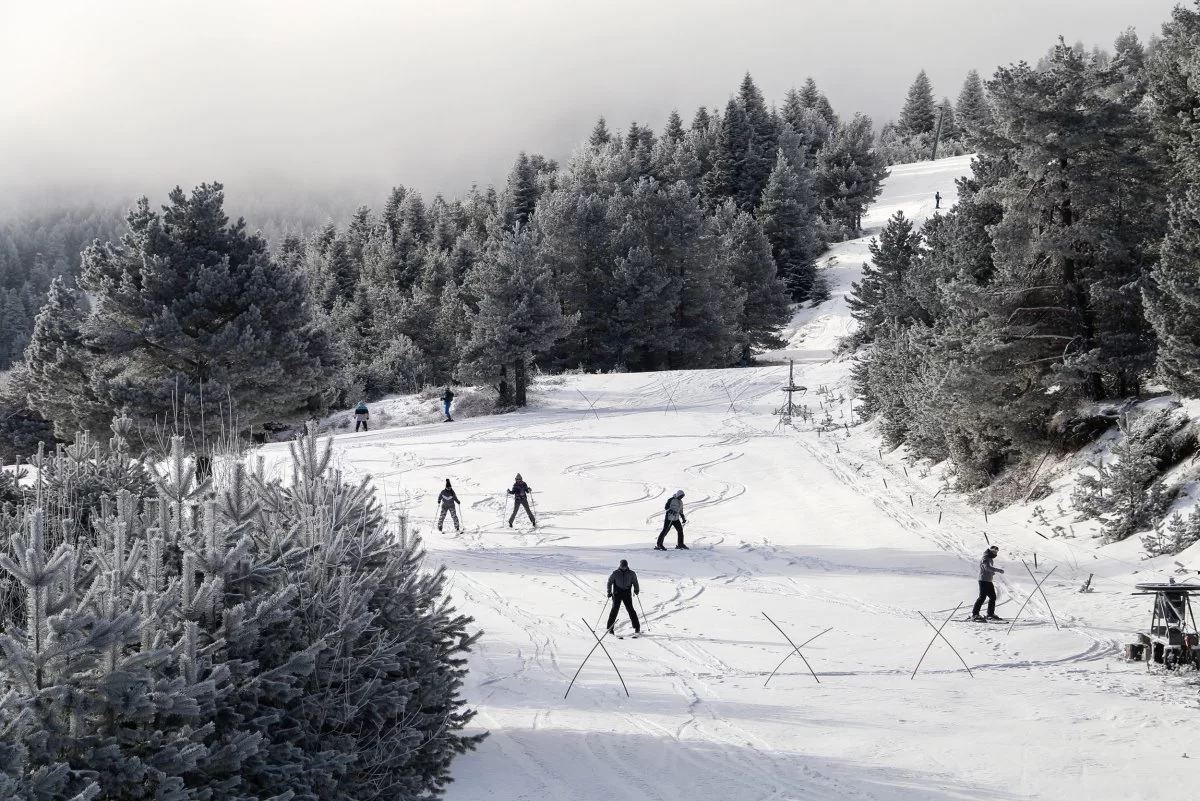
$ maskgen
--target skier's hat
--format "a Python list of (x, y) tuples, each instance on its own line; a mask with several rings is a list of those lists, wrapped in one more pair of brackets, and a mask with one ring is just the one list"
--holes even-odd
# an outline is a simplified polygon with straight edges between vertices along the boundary
[(522, 477), (520, 473), (517, 473), (515, 477), (515, 480), (522, 480)]
[(622, 559), (621, 558), (619, 567), (628, 567), (628, 563), (626, 559)]
[(989, 552), (994, 554), (999, 552), (1000, 549), (996, 545), (992, 545), (986, 550)]

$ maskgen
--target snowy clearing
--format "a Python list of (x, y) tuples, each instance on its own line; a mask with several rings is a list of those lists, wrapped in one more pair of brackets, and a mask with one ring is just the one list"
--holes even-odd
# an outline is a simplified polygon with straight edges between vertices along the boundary
[[(786, 363), (750, 369), (566, 377), (541, 383), (534, 406), (522, 413), (338, 436), (335, 446), (349, 475), (372, 475), (392, 512), (406, 507), (426, 539), (430, 564), (450, 570), (453, 600), (485, 632), (473, 652), (466, 694), (490, 738), (456, 762), (449, 801), (563, 799), (574, 801), (797, 801), (803, 799), (1183, 799), (1199, 751), (1195, 673), (1166, 677), (1120, 660), (1119, 647), (1149, 620), (1149, 604), (1129, 595), (1136, 580), (1166, 580), (1171, 561), (1139, 562), (1136, 552), (1097, 550), (1088, 539), (1044, 540), (1029, 523), (1030, 508), (1019, 506), (989, 519), (942, 491), (937, 474), (877, 450), (876, 440), (863, 425), (838, 434), (777, 426)], [(774, 360), (797, 359), (797, 381), (811, 388), (802, 403), (849, 423), (848, 361), (830, 361), (831, 350), (849, 326), (844, 297), (866, 254), (866, 239), (837, 245), (824, 260), (834, 295), (827, 304), (798, 314)], [(985, 537), (1000, 545), (1000, 615), (1013, 617), (1034, 585), (1021, 560), (1038, 569), (1060, 630), (1040, 596), (1029, 602), (1015, 627), (950, 622), (943, 632), (973, 670), (973, 679), (943, 641), (934, 643), (914, 680), (909, 676), (933, 634), (922, 613), (939, 626), (962, 601), (968, 614)], [(605, 581), (622, 557), (639, 574), (646, 638), (604, 641), (630, 690), (628, 698), (603, 652), (595, 651), (566, 699), (567, 684), (595, 641), (590, 631), (605, 605)], [(895, 168), (866, 224), (874, 232), (897, 209), (920, 221), (933, 213), (933, 191), (952, 199), (954, 178), (969, 170), (968, 157)], [(683, 488), (689, 551), (652, 551), (667, 497)], [(506, 489), (519, 471), (532, 488), (539, 526), (506, 527)], [(463, 502), (464, 533), (434, 529), (435, 496), (449, 477)], [(802, 649), (821, 682), (794, 656), (763, 686), (790, 647), (763, 615), (767, 614), (798, 643), (830, 627), (834, 629)], [(264, 453), (282, 459), (287, 446), (272, 445)], [(1077, 592), (1090, 573), (1095, 592)], [(623, 611), (617, 633), (631, 631)]]

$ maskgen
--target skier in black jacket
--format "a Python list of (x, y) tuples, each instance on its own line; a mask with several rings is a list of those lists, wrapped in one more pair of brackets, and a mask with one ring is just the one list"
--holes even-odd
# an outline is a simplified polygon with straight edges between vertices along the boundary
[(443, 522), (448, 511), (453, 521), (456, 532), (461, 532), (461, 527), (455, 506), (456, 504), (461, 505), (461, 503), (457, 497), (449, 479), (447, 479), (444, 488), (440, 493), (437, 499), (439, 503), (439, 513), (437, 521), (437, 528), (439, 532), (443, 530)]
[(607, 596), (613, 600), (613, 605), (608, 620), (607, 627), (608, 633), (613, 633), (615, 623), (621, 605), (624, 604), (634, 629), (634, 637), (640, 633), (640, 623), (632, 602), (632, 596), (639, 594), (640, 590), (637, 577), (634, 571), (629, 569), (627, 560), (622, 559), (618, 569), (613, 571), (608, 580), (607, 587)]
[(508, 490), (508, 494), (513, 495), (514, 500), (513, 509), (508, 522), (508, 527), (513, 527), (513, 523), (516, 515), (519, 508), (523, 507), (532, 525), (536, 528), (537, 524), (529, 505), (528, 496), (532, 491), (530, 487), (526, 484), (519, 472), (515, 477), (515, 481), (512, 488)]
[(454, 394), (447, 385), (444, 392), (441, 397), (444, 409), (445, 421), (453, 421), (450, 412), (451, 406), (454, 396)]

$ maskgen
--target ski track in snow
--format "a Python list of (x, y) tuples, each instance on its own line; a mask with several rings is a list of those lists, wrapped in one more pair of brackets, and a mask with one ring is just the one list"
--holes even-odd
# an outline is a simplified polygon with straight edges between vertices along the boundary
[[(836, 245), (823, 260), (833, 281), (832, 299), (816, 310), (800, 309), (770, 367), (676, 373), (562, 377), (541, 383), (532, 408), (519, 413), (385, 431), (337, 440), (338, 460), (350, 476), (369, 475), (424, 535), (430, 562), (448, 567), (451, 597), (485, 632), (472, 653), (465, 696), (479, 713), (472, 726), (491, 733), (478, 750), (457, 759), (447, 801), (540, 799), (682, 801), (1054, 799), (1080, 794), (1093, 799), (1163, 798), (1149, 779), (1179, 770), (1179, 753), (1200, 754), (1194, 733), (1181, 736), (1176, 726), (1195, 717), (1195, 692), (1117, 659), (1118, 646), (1143, 624), (1144, 609), (1115, 588), (1138, 578), (1105, 573), (1116, 584), (1086, 596), (1074, 591), (1096, 564), (1079, 564), (1076, 546), (1043, 541), (1008, 514), (988, 520), (890, 453), (862, 426), (819, 433), (809, 424), (777, 425), (788, 358), (795, 358), (805, 404), (840, 423), (851, 419), (848, 362), (833, 360), (835, 341), (849, 330), (844, 297), (867, 253), (865, 239)], [(933, 633), (920, 614), (939, 627), (960, 600), (959, 620), (969, 614), (984, 535), (1002, 544), (1001, 611), (1014, 616), (1034, 586), (1019, 561), (1040, 553), (1039, 578), (1058, 565), (1043, 589), (1053, 603), (1060, 633), (1040, 595), (1029, 601), (1015, 627), (950, 622), (943, 631), (973, 669), (973, 680), (942, 641), (935, 642), (914, 680), (909, 675)], [(562, 695), (607, 615), (604, 581), (622, 557), (639, 573), (645, 638), (603, 641), (630, 688), (628, 699), (601, 649), (595, 651), (565, 700)], [(919, 221), (931, 215), (934, 189), (949, 197), (969, 158), (897, 167), (865, 224), (874, 231), (898, 208)], [(689, 551), (653, 552), (665, 496), (683, 487)], [(462, 498), (463, 532), (435, 531), (433, 499), (448, 477)], [(506, 525), (512, 476), (520, 471), (532, 487), (538, 527)], [(773, 669), (792, 650), (761, 614), (765, 611), (798, 643), (831, 626), (835, 629), (802, 649), (821, 682), (794, 656), (762, 687)], [(630, 630), (622, 610), (617, 631)], [(286, 449), (266, 449), (278, 461)]]

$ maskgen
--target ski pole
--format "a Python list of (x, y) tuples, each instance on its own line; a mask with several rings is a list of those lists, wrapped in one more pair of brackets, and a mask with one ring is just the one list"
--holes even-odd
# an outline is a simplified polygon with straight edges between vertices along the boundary
[(598, 628), (603, 617), (605, 611), (608, 607), (608, 602), (609, 598), (606, 597), (605, 601), (603, 605), (599, 616), (595, 625), (592, 629)]
[(648, 618), (644, 610), (644, 606), (640, 599), (640, 593), (634, 597), (637, 597), (639, 606), (642, 612), (642, 628), (648, 628), (647, 624)]

